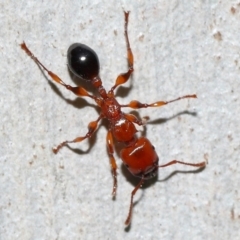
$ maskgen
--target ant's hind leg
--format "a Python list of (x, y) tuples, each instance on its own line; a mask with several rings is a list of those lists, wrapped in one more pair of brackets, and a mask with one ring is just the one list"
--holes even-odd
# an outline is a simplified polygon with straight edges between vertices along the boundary
[(47, 69), (30, 50), (25, 43), (24, 41), (20, 46), (33, 60), (37, 65), (46, 71), (51, 78), (51, 79), (57, 83), (62, 85), (63, 86), (67, 89), (71, 91), (76, 95), (80, 97), (89, 97), (93, 99), (97, 102), (98, 100), (98, 98), (89, 94), (84, 88), (80, 86), (76, 87), (73, 87), (64, 83), (62, 79), (54, 73)]
[(134, 62), (134, 59), (132, 51), (130, 45), (128, 35), (128, 22), (129, 12), (124, 12), (125, 17), (125, 21), (124, 30), (126, 42), (127, 48), (127, 54), (128, 66), (129, 68), (127, 72), (119, 74), (119, 75), (116, 80), (115, 84), (111, 89), (110, 91), (112, 94), (115, 89), (117, 87), (122, 84), (123, 84), (128, 81), (131, 75), (134, 70), (133, 66)]

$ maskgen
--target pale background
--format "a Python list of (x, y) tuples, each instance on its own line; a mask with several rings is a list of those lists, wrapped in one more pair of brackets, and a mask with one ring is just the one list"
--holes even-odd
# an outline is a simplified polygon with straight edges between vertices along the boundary
[[(0, 135), (0, 239), (186, 239), (240, 239), (240, 172), (239, 168), (240, 148), (239, 123), (240, 111), (240, 7), (237, 1), (204, 0), (114, 1), (32, 1), (6, 1), (0, 0), (0, 57), (1, 65), (0, 110), (1, 114)], [(129, 36), (135, 58), (135, 71), (132, 79), (123, 90), (118, 92), (118, 99), (122, 104), (134, 99), (149, 103), (158, 100), (168, 100), (186, 94), (197, 93), (198, 99), (184, 100), (159, 109), (142, 109), (139, 116), (150, 116), (151, 120), (147, 127), (146, 135), (156, 147), (161, 163), (176, 159), (194, 162), (208, 160), (208, 166), (202, 172), (187, 166), (174, 166), (159, 170), (158, 178), (146, 184), (136, 195), (131, 227), (125, 229), (124, 222), (128, 212), (130, 197), (130, 193), (137, 181), (126, 172), (117, 153), (118, 171), (118, 183), (117, 197), (114, 202), (111, 197), (112, 179), (105, 143), (107, 120), (99, 129), (88, 150), (88, 141), (71, 146), (76, 151), (66, 148), (62, 149), (57, 156), (52, 153), (51, 148), (66, 139), (70, 140), (86, 133), (88, 122), (97, 118), (98, 114), (90, 99), (83, 100), (79, 99), (62, 87), (51, 84), (34, 63), (20, 48), (19, 44), (24, 40), (32, 50), (46, 66), (63, 78), (66, 83), (75, 85), (69, 74), (66, 64), (66, 53), (69, 45), (75, 42), (85, 43), (97, 51), (101, 65), (101, 76), (106, 90), (112, 86), (117, 75), (127, 69), (125, 41), (123, 34), (123, 9), (131, 11), (129, 26)], [(77, 149), (87, 151), (86, 155)]]

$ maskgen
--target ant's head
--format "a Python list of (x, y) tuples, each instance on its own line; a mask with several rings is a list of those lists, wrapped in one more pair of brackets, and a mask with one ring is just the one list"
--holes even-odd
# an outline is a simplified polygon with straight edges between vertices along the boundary
[(100, 69), (98, 57), (94, 50), (87, 46), (83, 44), (79, 43), (73, 43), (69, 48), (67, 54), (68, 62), (68, 66), (71, 72), (77, 76), (85, 80), (92, 80), (97, 77), (99, 76), (99, 67)]

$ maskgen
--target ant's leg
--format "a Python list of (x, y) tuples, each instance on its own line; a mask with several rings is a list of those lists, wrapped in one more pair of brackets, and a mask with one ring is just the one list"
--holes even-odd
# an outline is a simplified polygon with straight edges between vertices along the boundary
[(128, 66), (129, 68), (127, 72), (123, 73), (120, 74), (117, 78), (115, 84), (111, 89), (110, 91), (112, 94), (116, 87), (127, 82), (131, 75), (134, 70), (133, 66), (134, 62), (134, 59), (132, 51), (130, 45), (128, 35), (128, 22), (129, 12), (124, 12), (125, 18), (125, 23), (124, 28), (125, 36), (127, 47), (127, 52)]
[(36, 64), (45, 70), (52, 79), (54, 81), (60, 84), (66, 88), (67, 89), (71, 91), (78, 96), (85, 96), (89, 97), (93, 99), (97, 102), (98, 100), (97, 98), (89, 94), (84, 88), (79, 86), (80, 87), (73, 87), (64, 83), (57, 75), (47, 69), (34, 55), (28, 48), (25, 43), (24, 41), (21, 45), (20, 43), (21, 48), (33, 59)]
[(167, 163), (168, 164), (159, 165), (158, 168), (161, 168), (169, 166), (175, 164), (180, 164), (187, 165), (195, 167), (204, 168), (206, 166), (207, 162), (203, 161), (205, 162), (195, 163), (196, 164), (192, 163), (189, 163), (176, 160), (173, 160)]
[(90, 122), (88, 126), (88, 131), (86, 135), (82, 137), (78, 137), (71, 141), (65, 141), (58, 145), (57, 147), (53, 148), (53, 151), (56, 155), (60, 149), (65, 146), (69, 143), (75, 143), (80, 142), (87, 138), (90, 138), (97, 128), (98, 127), (98, 123), (103, 117), (101, 114), (98, 119), (95, 121)]
[(196, 94), (192, 94), (194, 95), (187, 95), (177, 98), (173, 100), (167, 101), (160, 101), (153, 103), (150, 104), (142, 103), (138, 101), (134, 100), (129, 103), (130, 104), (121, 105), (119, 106), (124, 107), (129, 107), (135, 109), (143, 108), (154, 107), (160, 107), (176, 101), (187, 98), (197, 98)]
[(129, 211), (127, 218), (125, 222), (126, 225), (129, 225), (131, 221), (132, 212), (133, 206), (133, 198), (136, 193), (141, 186), (142, 186), (144, 182), (144, 178), (142, 177), (140, 181), (136, 187), (134, 189), (131, 194), (130, 206)]
[(113, 179), (114, 179), (112, 195), (114, 196), (116, 195), (117, 185), (117, 166), (116, 161), (113, 155), (114, 154), (113, 139), (111, 131), (109, 130), (107, 134), (107, 143), (108, 153), (110, 158), (110, 162), (112, 171)]
[(140, 126), (142, 126), (146, 124), (149, 119), (149, 117), (146, 117), (148, 116), (142, 118), (142, 120), (140, 120), (135, 116), (132, 114), (124, 114), (125, 118), (131, 122), (132, 122)]

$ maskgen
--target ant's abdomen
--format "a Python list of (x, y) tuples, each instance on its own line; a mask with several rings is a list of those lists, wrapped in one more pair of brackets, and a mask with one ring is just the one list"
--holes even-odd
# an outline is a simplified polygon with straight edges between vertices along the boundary
[(130, 172), (134, 175), (138, 177), (143, 177), (146, 179), (156, 176), (158, 168), (158, 156), (153, 146), (149, 140), (143, 137), (142, 137), (138, 139), (134, 145), (127, 147), (121, 150), (121, 158), (123, 162)]

